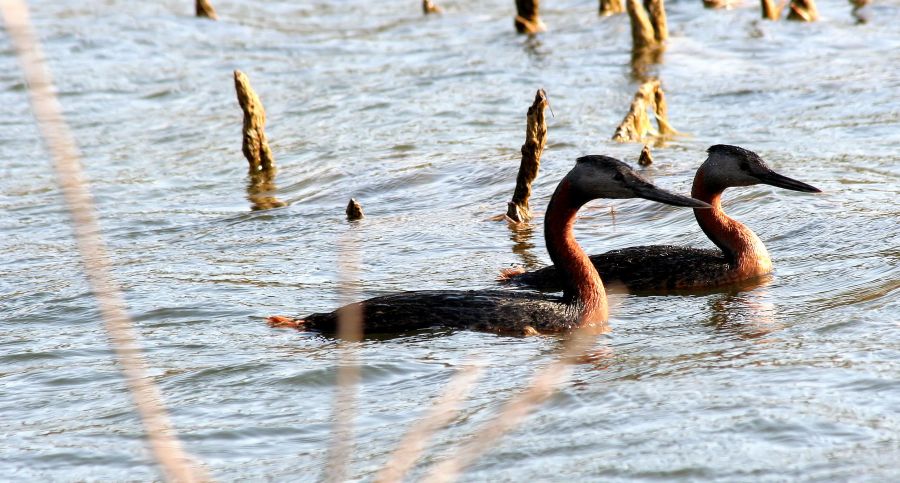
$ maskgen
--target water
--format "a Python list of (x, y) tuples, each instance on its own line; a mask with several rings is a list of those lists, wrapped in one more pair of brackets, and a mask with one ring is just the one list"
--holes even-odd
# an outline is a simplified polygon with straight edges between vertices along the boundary
[[(541, 216), (553, 187), (579, 154), (604, 153), (635, 162), (641, 146), (608, 141), (633, 95), (627, 17), (597, 18), (591, 1), (544, 2), (543, 18), (551, 30), (534, 41), (512, 34), (512, 1), (446, 1), (444, 17), (422, 18), (416, 2), (219, 2), (220, 23), (193, 19), (191, 2), (110, 2), (33, 2), (32, 10), (68, 119), (79, 140), (113, 263), (158, 382), (186, 447), (219, 479), (316, 480), (324, 467), (332, 429), (336, 346), (329, 338), (266, 327), (265, 316), (330, 310), (339, 303), (338, 247), (360, 254), (359, 297), (405, 289), (490, 287), (499, 268), (548, 263), (540, 230), (517, 234), (494, 220), (512, 193), (526, 110), (539, 86), (548, 89), (554, 113), (533, 202)], [(755, 150), (779, 171), (824, 189), (822, 196), (756, 186), (727, 192), (725, 208), (764, 239), (777, 269), (769, 282), (748, 291), (675, 297), (613, 295), (612, 333), (598, 342), (594, 362), (580, 364), (555, 396), (469, 469), (468, 480), (697, 479), (740, 480), (892, 480), (900, 477), (900, 204), (900, 128), (900, 5), (892, 0), (869, 7), (869, 23), (856, 24), (845, 1), (826, 0), (818, 24), (762, 22), (755, 3), (729, 11), (705, 11), (697, 1), (669, 2), (671, 41), (659, 74), (667, 91), (672, 124), (685, 134), (655, 151), (656, 164), (645, 171), (661, 186), (684, 192), (710, 144), (729, 143)], [(27, 103), (18, 65), (5, 35), (0, 42), (0, 233), (0, 334), (0, 480), (158, 480), (79, 265), (68, 218)], [(362, 374), (350, 476), (368, 480), (453, 374), (476, 355), (488, 368), (450, 427), (436, 435), (414, 475), (451, 453), (554, 356), (560, 341), (550, 337), (511, 338), (473, 332), (435, 332), (361, 343)], [(582, 212), (576, 234), (589, 253), (653, 242), (709, 246), (687, 210), (629, 200), (594, 202)], [(232, 75), (235, 68), (246, 71), (269, 113), (268, 135), (280, 169), (275, 196), (289, 207), (251, 212)], [(352, 226), (342, 211), (350, 195), (360, 199), (368, 218)]]

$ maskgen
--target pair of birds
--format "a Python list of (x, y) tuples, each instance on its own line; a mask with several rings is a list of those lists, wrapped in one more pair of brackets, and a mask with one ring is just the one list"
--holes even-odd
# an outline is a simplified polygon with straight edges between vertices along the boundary
[[(505, 282), (549, 292), (562, 291), (562, 296), (551, 296), (532, 291), (484, 290), (411, 291), (377, 297), (343, 307), (333, 312), (312, 314), (301, 319), (272, 316), (270, 324), (326, 332), (336, 331), (340, 314), (349, 310), (361, 315), (365, 332), (395, 332), (436, 326), (514, 334), (566, 332), (578, 328), (606, 331), (608, 307), (603, 280), (621, 283), (631, 290), (644, 292), (707, 289), (729, 285), (759, 277), (772, 271), (772, 264), (764, 244), (749, 228), (725, 214), (721, 206), (721, 196), (726, 188), (762, 184), (803, 192), (820, 192), (818, 188), (773, 172), (757, 154), (737, 146), (715, 145), (707, 149), (708, 157), (695, 174), (691, 197), (674, 194), (655, 186), (623, 162), (607, 156), (593, 155), (581, 157), (558, 185), (549, 203), (544, 220), (544, 233), (547, 250), (554, 265), (533, 272), (505, 271), (501, 277)], [(588, 257), (575, 239), (572, 232), (577, 212), (585, 203), (598, 198), (641, 198), (681, 207), (691, 207), (701, 228), (719, 250), (671, 246), (642, 246), (622, 249)]]

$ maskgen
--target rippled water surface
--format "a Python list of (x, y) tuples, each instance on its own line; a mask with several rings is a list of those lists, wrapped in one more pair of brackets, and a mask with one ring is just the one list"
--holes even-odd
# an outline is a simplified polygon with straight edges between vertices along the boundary
[[(266, 327), (265, 316), (331, 310), (341, 300), (338, 247), (360, 259), (357, 289), (360, 298), (404, 289), (489, 287), (501, 267), (547, 264), (540, 224), (552, 188), (580, 154), (607, 154), (634, 162), (641, 146), (609, 141), (638, 84), (631, 75), (627, 17), (598, 18), (593, 0), (542, 1), (549, 32), (531, 40), (512, 33), (513, 1), (445, 0), (446, 15), (425, 19), (416, 1), (216, 2), (221, 22), (193, 19), (191, 2), (32, 2), (32, 14), (69, 121), (78, 139), (114, 267), (181, 438), (217, 479), (320, 479), (333, 429), (337, 343), (321, 336)], [(842, 0), (822, 0), (817, 24), (762, 22), (754, 1), (730, 11), (705, 10), (696, 0), (668, 2), (671, 39), (658, 73), (667, 92), (671, 123), (684, 134), (654, 151), (656, 163), (644, 171), (660, 185), (685, 193), (710, 144), (736, 144), (756, 151), (779, 171), (824, 189), (816, 196), (761, 186), (729, 190), (725, 209), (758, 232), (777, 268), (766, 284), (743, 291), (684, 296), (613, 295), (612, 330), (551, 399), (470, 468), (469, 480), (700, 479), (739, 480), (895, 480), (900, 478), (900, 34), (900, 3), (875, 0), (860, 25)], [(0, 308), (0, 480), (158, 480), (79, 263), (68, 216), (34, 122), (14, 52), (6, 35), (0, 37)], [(474, 433), (559, 350), (559, 339), (439, 331), (361, 343), (361, 375), (350, 476), (369, 480), (455, 372), (475, 356), (487, 366), (484, 375), (450, 426), (436, 435), (414, 474), (419, 476)], [(638, 200), (599, 201), (585, 208), (575, 231), (590, 253), (651, 242), (710, 246), (687, 211)], [(288, 207), (251, 212), (232, 70), (246, 71), (269, 112), (268, 134), (280, 169), (274, 195)], [(533, 231), (516, 232), (489, 218), (503, 211), (513, 188), (527, 109), (538, 87), (547, 88), (554, 111), (533, 204), (538, 212)], [(360, 199), (368, 218), (348, 224), (342, 212), (350, 195)]]

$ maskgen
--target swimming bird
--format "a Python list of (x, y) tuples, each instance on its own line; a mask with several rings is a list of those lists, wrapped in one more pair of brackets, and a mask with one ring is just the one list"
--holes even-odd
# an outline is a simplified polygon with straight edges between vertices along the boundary
[(532, 292), (520, 292), (508, 290), (466, 290), (410, 291), (381, 296), (346, 306), (330, 313), (317, 313), (298, 319), (270, 317), (270, 324), (324, 332), (336, 332), (340, 313), (354, 312), (361, 314), (365, 332), (394, 332), (438, 326), (509, 334), (550, 333), (563, 332), (578, 328), (605, 330), (608, 313), (606, 294), (602, 281), (585, 253), (574, 238), (573, 229), (577, 213), (584, 204), (598, 198), (643, 198), (676, 206), (699, 208), (710, 208), (707, 203), (660, 189), (622, 162), (608, 156), (591, 155), (580, 158), (558, 185), (547, 208), (544, 224), (544, 234), (549, 255), (561, 273), (563, 295), (559, 297)]
[[(774, 267), (764, 244), (750, 228), (726, 215), (722, 208), (721, 197), (726, 188), (765, 184), (796, 191), (818, 193), (819, 189), (775, 172), (754, 152), (732, 145), (713, 145), (707, 151), (708, 157), (696, 172), (692, 189), (692, 197), (711, 204), (712, 210), (696, 209), (694, 213), (700, 228), (719, 249), (703, 249), (669, 245), (639, 246), (615, 250), (589, 258), (604, 280), (624, 284), (630, 291), (662, 293), (675, 290), (701, 290), (732, 285), (754, 279), (770, 273)], [(508, 269), (501, 272), (500, 281), (545, 291), (553, 292), (561, 290), (566, 275), (553, 266), (529, 272), (518, 269)]]

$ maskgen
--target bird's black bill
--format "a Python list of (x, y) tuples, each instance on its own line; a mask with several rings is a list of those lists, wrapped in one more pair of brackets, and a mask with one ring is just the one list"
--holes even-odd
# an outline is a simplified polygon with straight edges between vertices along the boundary
[(820, 193), (821, 190), (808, 184), (802, 182), (779, 174), (773, 171), (769, 171), (762, 175), (757, 175), (757, 178), (763, 183), (782, 188), (797, 191), (805, 192)]
[(691, 197), (680, 195), (658, 188), (651, 184), (642, 184), (641, 186), (634, 188), (635, 194), (639, 197), (650, 200), (675, 206), (697, 208), (712, 208), (709, 204)]

